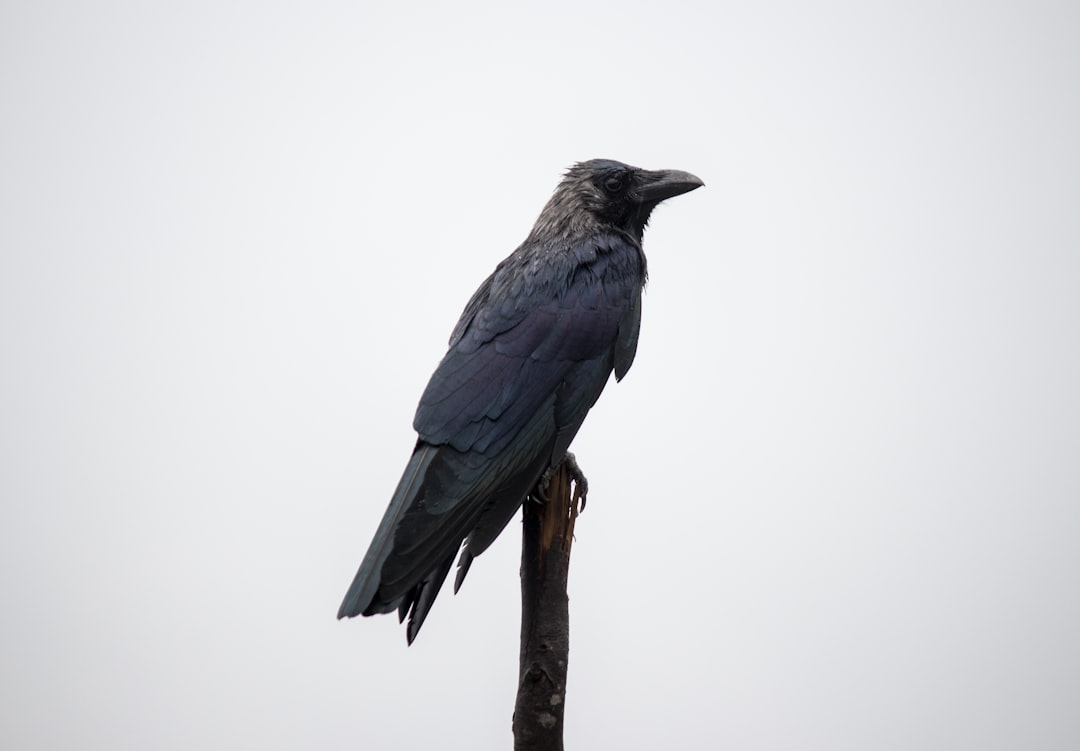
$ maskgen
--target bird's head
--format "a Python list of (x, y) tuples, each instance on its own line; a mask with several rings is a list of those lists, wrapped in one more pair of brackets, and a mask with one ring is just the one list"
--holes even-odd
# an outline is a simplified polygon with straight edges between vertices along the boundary
[(579, 235), (605, 228), (616, 228), (628, 232), (640, 242), (652, 210), (663, 200), (691, 191), (704, 185), (699, 178), (689, 173), (675, 170), (650, 171), (630, 166), (614, 160), (595, 159), (575, 164), (567, 172), (538, 219), (533, 235)]

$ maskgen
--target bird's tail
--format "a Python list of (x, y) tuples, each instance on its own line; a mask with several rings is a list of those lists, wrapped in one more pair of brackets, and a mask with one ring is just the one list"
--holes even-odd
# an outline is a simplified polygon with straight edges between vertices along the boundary
[(393, 612), (400, 604), (397, 600), (386, 602), (377, 597), (380, 584), (380, 573), (386, 560), (393, 548), (394, 534), (404, 514), (413, 506), (420, 491), (428, 468), (437, 453), (437, 447), (421, 442), (410, 459), (396, 490), (355, 577), (342, 602), (338, 612), (338, 618)]

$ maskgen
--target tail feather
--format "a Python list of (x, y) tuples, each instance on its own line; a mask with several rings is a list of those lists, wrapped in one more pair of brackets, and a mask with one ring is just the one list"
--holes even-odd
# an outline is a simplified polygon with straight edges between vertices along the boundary
[(377, 603), (376, 598), (382, 566), (392, 550), (394, 533), (402, 516), (413, 504), (422, 486), (427, 469), (437, 452), (437, 447), (420, 442), (410, 460), (364, 558), (339, 608), (338, 618), (393, 612), (398, 606), (398, 601)]
[(474, 557), (466, 544), (461, 553), (458, 564), (458, 569), (456, 573), (454, 587), (454, 594), (457, 594), (470, 568)]
[(484, 551), (509, 521), (549, 461), (555, 431), (549, 410), (535, 415), (507, 447), (492, 457), (476, 451), (461, 452), (448, 445), (434, 445), (420, 439), (357, 573), (339, 609), (338, 618), (397, 612), (401, 621), (408, 620), (407, 637), (411, 644), (428, 614), (456, 556), (465, 541), (454, 589), (459, 589), (473, 558)]
[(408, 645), (412, 643), (426, 618), (445, 580), (455, 556), (451, 555), (435, 570), (430, 573), (418, 587), (417, 593), (414, 599), (406, 632)]

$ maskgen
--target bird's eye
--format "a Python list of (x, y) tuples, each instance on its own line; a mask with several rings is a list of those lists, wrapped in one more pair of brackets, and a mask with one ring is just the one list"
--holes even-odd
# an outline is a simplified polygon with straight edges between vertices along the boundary
[(608, 176), (604, 182), (604, 186), (607, 191), (614, 194), (619, 192), (623, 186), (623, 180), (621, 176)]

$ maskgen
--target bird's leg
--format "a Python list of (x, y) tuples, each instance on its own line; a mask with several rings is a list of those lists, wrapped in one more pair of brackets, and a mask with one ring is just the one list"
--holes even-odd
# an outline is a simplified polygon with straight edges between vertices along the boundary
[(573, 498), (574, 503), (580, 501), (580, 510), (584, 511), (588, 489), (588, 482), (573, 453), (567, 452), (561, 462), (548, 468), (539, 479), (532, 495), (541, 502), (547, 503), (549, 499), (547, 493), (552, 478), (559, 467), (564, 466), (574, 483)]

